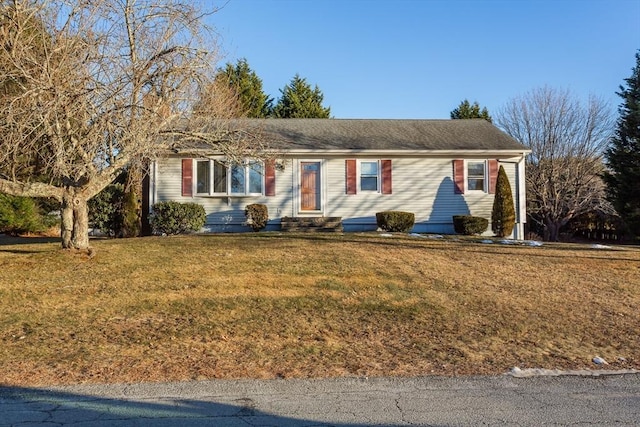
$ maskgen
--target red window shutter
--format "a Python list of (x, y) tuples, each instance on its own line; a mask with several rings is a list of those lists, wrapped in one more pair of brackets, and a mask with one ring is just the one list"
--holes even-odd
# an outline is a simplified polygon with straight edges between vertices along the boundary
[(351, 195), (357, 193), (357, 181), (356, 160), (354, 159), (345, 159), (346, 179), (346, 194)]
[(275, 161), (266, 161), (265, 164), (265, 196), (275, 196), (276, 190), (276, 186)]
[(193, 175), (193, 163), (192, 159), (182, 159), (182, 196), (192, 197), (193, 193), (192, 189)]
[(493, 194), (494, 192), (495, 194), (498, 171), (498, 160), (493, 159), (488, 161), (489, 167), (489, 193)]
[(382, 180), (381, 186), (381, 190), (382, 194), (392, 194), (392, 160), (381, 160), (381, 182)]
[(453, 160), (453, 170), (454, 190), (455, 194), (464, 194), (464, 160), (460, 159), (455, 159), (457, 160)]

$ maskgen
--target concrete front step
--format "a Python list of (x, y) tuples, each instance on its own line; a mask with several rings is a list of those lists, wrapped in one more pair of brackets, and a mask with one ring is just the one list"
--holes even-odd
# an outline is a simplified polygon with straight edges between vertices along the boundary
[(281, 231), (304, 232), (343, 232), (342, 217), (283, 217), (281, 220)]

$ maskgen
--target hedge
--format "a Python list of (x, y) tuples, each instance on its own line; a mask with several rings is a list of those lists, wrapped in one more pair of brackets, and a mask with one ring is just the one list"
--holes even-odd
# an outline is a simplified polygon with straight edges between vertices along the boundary
[(393, 232), (410, 232), (415, 223), (415, 213), (399, 211), (384, 211), (376, 213), (376, 218), (377, 226), (384, 231)]
[(169, 201), (167, 202), (161, 202), (157, 203), (152, 206), (152, 212), (149, 217), (151, 226), (154, 233), (170, 235), (183, 234), (200, 230), (204, 226), (206, 219), (206, 214), (203, 206), (196, 203), (182, 203)]
[(453, 217), (453, 221), (455, 232), (459, 234), (470, 235), (475, 235), (484, 233), (487, 230), (489, 222), (488, 219), (469, 215), (457, 215)]

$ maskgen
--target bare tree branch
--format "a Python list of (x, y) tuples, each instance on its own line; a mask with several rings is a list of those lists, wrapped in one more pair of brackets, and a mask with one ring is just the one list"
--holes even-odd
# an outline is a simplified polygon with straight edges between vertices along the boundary
[[(0, 190), (14, 194), (48, 196), (63, 199), (63, 208), (72, 210), (63, 214), (63, 247), (87, 248), (88, 244), (86, 201), (107, 185), (125, 168), (159, 156), (178, 143), (167, 135), (180, 135), (182, 144), (196, 140), (231, 158), (239, 158), (242, 151), (257, 147), (256, 140), (248, 133), (230, 133), (223, 119), (229, 117), (230, 103), (228, 94), (220, 93), (203, 102), (202, 94), (211, 87), (215, 70), (217, 44), (212, 32), (203, 25), (202, 18), (207, 14), (187, 0), (50, 0), (41, 3), (29, 0), (14, 0), (0, 2), (0, 186)], [(196, 103), (200, 106), (196, 121), (193, 113)]]
[(506, 105), (496, 116), (495, 123), (509, 134), (532, 150), (527, 160), (527, 172), (526, 177), (528, 209), (531, 218), (540, 222), (545, 228), (548, 240), (557, 240), (560, 228), (573, 218), (589, 211), (613, 212), (604, 195), (604, 185), (600, 177), (603, 171), (602, 154), (612, 130), (613, 120), (608, 104), (597, 98), (591, 96), (585, 106), (567, 91), (556, 90), (548, 87), (543, 87), (511, 100)]

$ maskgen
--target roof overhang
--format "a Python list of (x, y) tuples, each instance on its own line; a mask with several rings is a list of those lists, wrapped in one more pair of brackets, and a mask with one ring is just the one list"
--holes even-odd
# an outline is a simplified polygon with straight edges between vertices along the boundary
[[(464, 150), (460, 149), (444, 150), (395, 150), (363, 149), (290, 149), (288, 150), (274, 150), (268, 154), (272, 156), (281, 157), (296, 157), (305, 156), (318, 157), (322, 156), (329, 157), (339, 157), (360, 155), (361, 156), (402, 157), (486, 157), (490, 156), (505, 157), (523, 156), (532, 152), (528, 149), (522, 150), (490, 150), (486, 149), (478, 150)], [(174, 154), (196, 154), (206, 156), (222, 155), (222, 153), (210, 149), (196, 148), (197, 149), (179, 150), (175, 150)]]

